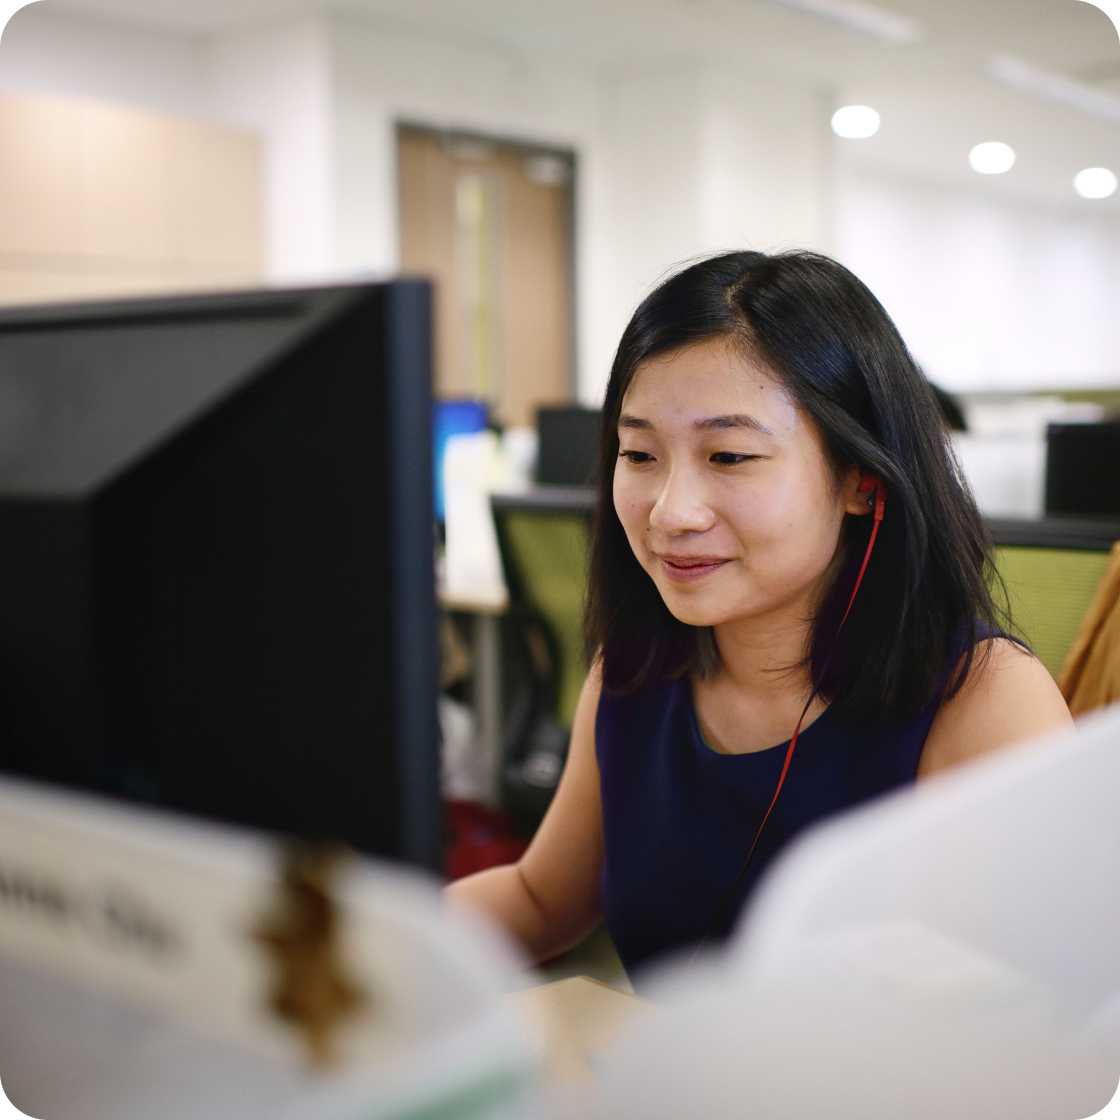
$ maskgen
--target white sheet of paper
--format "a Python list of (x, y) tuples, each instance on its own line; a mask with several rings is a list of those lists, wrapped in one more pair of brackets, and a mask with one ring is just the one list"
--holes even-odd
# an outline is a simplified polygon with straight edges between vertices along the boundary
[(436, 883), (393, 867), (358, 859), (340, 875), (337, 894), (344, 917), (341, 940), (346, 969), (371, 996), (366, 1010), (338, 1027), (339, 1064), (328, 1076), (310, 1070), (302, 1037), (267, 1008), (274, 964), (252, 935), (275, 895), (280, 851), (265, 839), (3, 779), (0, 792), (0, 1078), (12, 1103), (42, 1120), (187, 1120), (218, 1117), (333, 1120), (398, 1116), (422, 1104), (452, 1115), (464, 1098), (484, 1102), (483, 1115), (503, 1116), (533, 1082), (541, 1058), (535, 1041), (501, 996), (523, 979), (522, 963), (496, 936), (443, 906)]

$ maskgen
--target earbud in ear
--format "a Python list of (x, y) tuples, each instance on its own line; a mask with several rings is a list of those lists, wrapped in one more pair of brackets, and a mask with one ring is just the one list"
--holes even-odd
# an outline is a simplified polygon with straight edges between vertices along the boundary
[(873, 508), (873, 515), (876, 522), (881, 521), (885, 513), (886, 489), (881, 479), (876, 475), (864, 472), (861, 476), (856, 492), (868, 494), (867, 503), (869, 508)]

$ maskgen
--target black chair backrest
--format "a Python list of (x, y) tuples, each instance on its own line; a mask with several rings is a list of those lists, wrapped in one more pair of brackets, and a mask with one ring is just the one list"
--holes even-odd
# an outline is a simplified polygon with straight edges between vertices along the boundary
[(543, 487), (522, 494), (492, 495), (491, 504), (510, 605), (504, 620), (504, 644), (513, 661), (506, 676), (512, 686), (504, 712), (502, 804), (528, 832), (544, 815), (557, 782), (566, 753), (573, 712), (586, 670), (583, 653), (582, 622), (588, 543), (596, 492), (588, 488)]

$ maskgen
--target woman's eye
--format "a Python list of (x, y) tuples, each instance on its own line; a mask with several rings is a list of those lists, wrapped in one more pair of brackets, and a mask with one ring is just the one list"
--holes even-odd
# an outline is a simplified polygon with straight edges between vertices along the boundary
[(710, 461), (719, 465), (736, 465), (740, 463), (757, 459), (762, 456), (742, 453), (718, 452), (710, 456)]
[(648, 453), (642, 451), (628, 450), (620, 450), (619, 457), (624, 459), (633, 464), (637, 465), (652, 461), (652, 456)]

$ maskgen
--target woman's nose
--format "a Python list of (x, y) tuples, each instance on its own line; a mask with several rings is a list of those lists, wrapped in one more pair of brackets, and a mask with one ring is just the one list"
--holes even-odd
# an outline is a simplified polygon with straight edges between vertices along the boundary
[(702, 489), (683, 472), (672, 472), (665, 481), (652, 508), (649, 520), (651, 528), (666, 533), (696, 532), (710, 528), (714, 521), (714, 514), (705, 500)]

